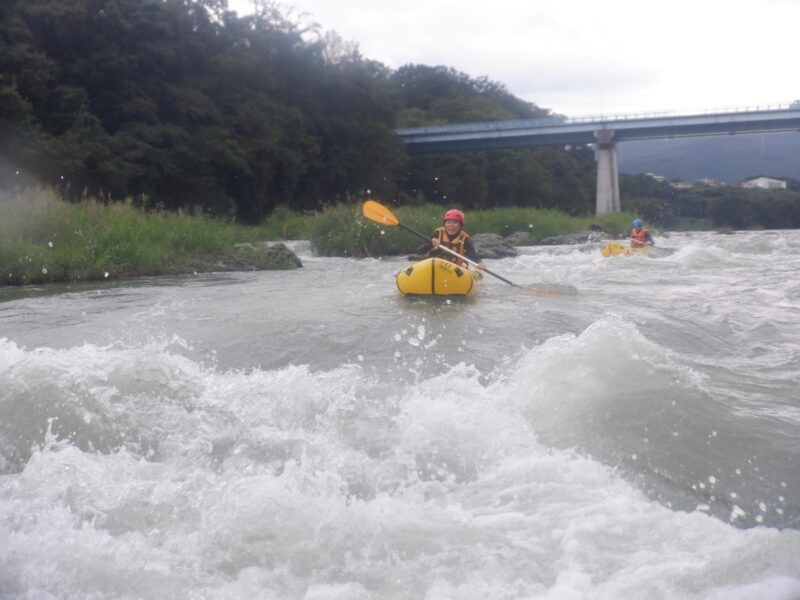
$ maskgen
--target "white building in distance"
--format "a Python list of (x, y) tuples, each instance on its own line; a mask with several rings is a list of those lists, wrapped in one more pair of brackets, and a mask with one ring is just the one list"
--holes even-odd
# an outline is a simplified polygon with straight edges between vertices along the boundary
[(740, 185), (741, 187), (748, 188), (779, 189), (786, 189), (787, 185), (786, 181), (765, 177), (760, 177), (744, 181)]

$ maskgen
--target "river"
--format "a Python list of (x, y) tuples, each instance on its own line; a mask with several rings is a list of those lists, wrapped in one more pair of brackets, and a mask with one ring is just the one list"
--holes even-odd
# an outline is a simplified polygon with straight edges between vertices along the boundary
[(800, 230), (732, 233), (683, 233), (656, 240), (675, 251), (667, 256), (602, 257), (597, 246), (522, 247), (518, 257), (487, 262), (491, 270), (520, 285), (560, 290), (560, 295), (532, 295), (489, 276), (478, 298), (459, 301), (410, 300), (397, 295), (393, 275), (407, 262), (401, 258), (358, 260), (314, 257), (305, 242), (292, 243), (306, 265), (299, 270), (197, 275), (87, 284), (0, 289), (0, 598), (53, 599), (562, 599), (797, 600), (800, 591)]

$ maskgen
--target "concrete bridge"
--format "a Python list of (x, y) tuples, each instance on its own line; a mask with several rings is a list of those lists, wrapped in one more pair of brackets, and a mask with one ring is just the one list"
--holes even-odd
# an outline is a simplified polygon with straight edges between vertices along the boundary
[(597, 171), (596, 213), (618, 212), (620, 208), (616, 143), (632, 140), (790, 131), (800, 131), (800, 100), (788, 105), (719, 110), (690, 114), (668, 113), (571, 118), (557, 117), (397, 129), (411, 154), (528, 147), (532, 146), (596, 144)]

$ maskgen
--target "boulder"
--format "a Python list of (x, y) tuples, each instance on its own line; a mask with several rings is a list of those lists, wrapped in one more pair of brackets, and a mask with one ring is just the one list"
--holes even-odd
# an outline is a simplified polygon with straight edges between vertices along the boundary
[(588, 233), (578, 233), (547, 237), (539, 241), (539, 245), (572, 245), (598, 241), (600, 239), (601, 239), (599, 234), (594, 232)]
[[(517, 252), (508, 239), (496, 234), (484, 233), (471, 235), (469, 239), (473, 245), (477, 254), (480, 259), (493, 259), (516, 256)], [(418, 261), (430, 256), (428, 254), (413, 254), (407, 256), (407, 260)], [(527, 234), (528, 232), (521, 232)]]
[(270, 265), (268, 268), (277, 269), (288, 269), (299, 268), (303, 266), (302, 262), (298, 256), (284, 244), (279, 242), (278, 243), (262, 244), (261, 251), (265, 256), (266, 263)]
[(486, 233), (471, 235), (470, 240), (475, 248), (476, 252), (481, 259), (494, 259), (506, 257), (512, 257), (517, 255), (517, 251), (509, 241), (501, 236), (496, 234)]
[(299, 268), (303, 266), (299, 257), (283, 243), (275, 243), (261, 242), (255, 244), (247, 242), (235, 244), (232, 251), (218, 254), (204, 259), (193, 264), (193, 268), (198, 272), (219, 271), (245, 271), (268, 270), (279, 270)]
[(515, 246), (522, 245), (530, 236), (530, 231), (519, 231), (510, 234), (505, 238), (509, 243)]

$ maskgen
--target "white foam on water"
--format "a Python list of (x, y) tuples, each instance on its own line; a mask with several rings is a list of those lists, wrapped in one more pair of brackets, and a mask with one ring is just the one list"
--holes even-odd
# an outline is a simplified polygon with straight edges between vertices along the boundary
[[(476, 368), (464, 363), (410, 385), (389, 385), (353, 364), (318, 372), (300, 364), (273, 370), (224, 370), (185, 358), (179, 342), (27, 350), (7, 341), (0, 341), (0, 417), (5, 466), (0, 485), (0, 597), (45, 598), (429, 598), (687, 598), (790, 598), (800, 587), (800, 532), (763, 527), (740, 529), (702, 511), (676, 512), (649, 498), (614, 469), (587, 455), (541, 442), (538, 421), (558, 391), (572, 416), (581, 415), (581, 396), (606, 381), (613, 397), (612, 378), (600, 377), (615, 366), (601, 361), (579, 367), (596, 373), (577, 373), (557, 356), (565, 349), (578, 359), (615, 334), (632, 343), (625, 362), (649, 363), (653, 374), (678, 378), (680, 386), (695, 382), (697, 375), (641, 336), (630, 324), (612, 318), (577, 336), (556, 337), (524, 354), (505, 377), (487, 384)], [(569, 421), (553, 415), (550, 421), (565, 428)], [(536, 364), (550, 360), (549, 368), (537, 372)]]
[[(508, 391), (542, 440), (561, 448), (576, 448), (610, 465), (617, 465), (667, 505), (691, 510), (697, 506), (744, 526), (768, 522), (781, 527), (790, 524), (800, 508), (796, 498), (800, 490), (790, 460), (780, 465), (763, 457), (789, 451), (785, 441), (797, 427), (796, 410), (749, 399), (722, 386), (692, 357), (672, 352), (645, 338), (633, 323), (612, 315), (595, 322), (581, 334), (556, 336), (525, 354), (509, 378)], [(787, 501), (786, 486), (792, 490)]]

